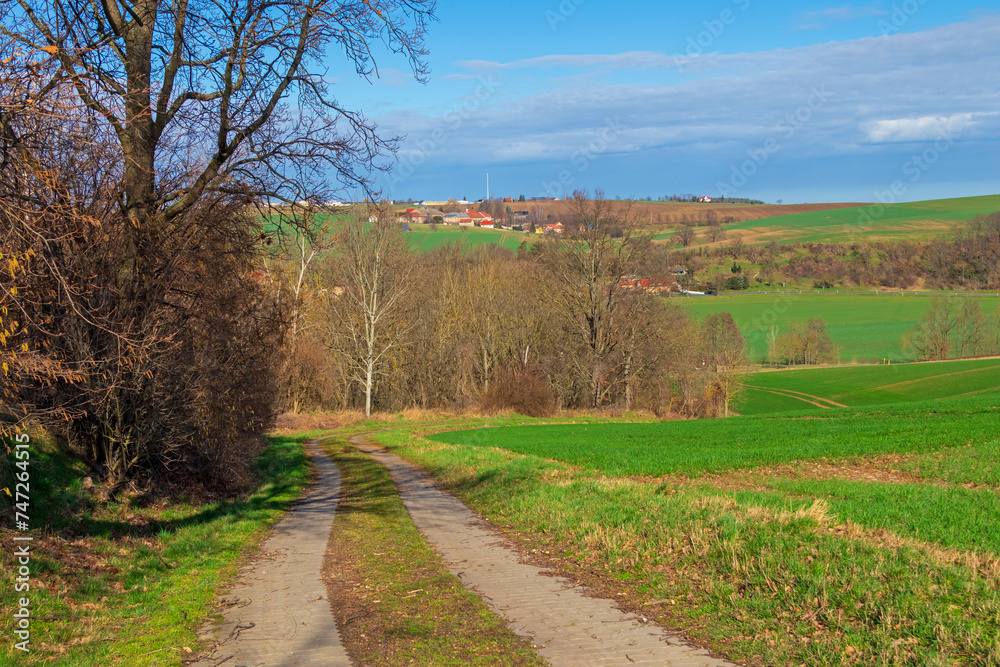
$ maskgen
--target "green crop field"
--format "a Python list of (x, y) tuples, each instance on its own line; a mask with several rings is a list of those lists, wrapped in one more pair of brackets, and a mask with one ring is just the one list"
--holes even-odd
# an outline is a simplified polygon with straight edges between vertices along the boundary
[(975, 360), (870, 366), (801, 369), (758, 373), (749, 379), (745, 395), (736, 409), (742, 415), (765, 414), (790, 410), (815, 409), (816, 402), (830, 406), (840, 404), (852, 407), (942, 399), (1000, 392), (1000, 358)]
[(975, 216), (1000, 211), (1000, 195), (984, 196), (883, 205), (876, 205), (810, 212), (742, 222), (726, 226), (731, 235), (740, 235), (749, 243), (767, 243), (773, 240), (782, 243), (822, 243), (885, 240), (927, 240), (953, 231)]
[(608, 475), (662, 475), (672, 473), (692, 474), (778, 463), (787, 460), (930, 451), (998, 438), (996, 424), (1000, 414), (999, 395), (956, 399), (946, 402), (888, 406), (877, 409), (834, 409), (823, 413), (823, 419), (803, 419), (799, 416), (777, 417), (742, 417), (737, 419), (625, 424), (579, 424), (538, 427), (529, 426), (444, 433), (432, 437), (440, 442), (499, 448), (594, 469)]
[[(432, 225), (419, 224), (410, 224), (410, 231), (404, 235), (413, 250), (420, 253), (427, 253), (447, 245), (459, 245), (467, 249), (494, 244), (516, 251), (522, 242), (533, 243), (537, 237), (528, 233), (506, 230), (485, 229), (476, 227), (461, 227), (453, 225)], [(328, 234), (333, 234), (347, 221), (361, 219), (349, 214), (323, 216), (320, 220), (325, 226)], [(273, 232), (276, 228), (274, 221), (269, 221), (264, 227)], [(292, 230), (284, 230), (290, 234)]]
[[(1000, 437), (995, 426), (1000, 415), (1000, 394), (984, 395), (879, 407), (830, 409), (821, 413), (662, 423), (584, 423), (486, 428), (421, 436), (398, 433), (377, 436), (384, 444), (428, 469), (447, 487), (503, 529), (514, 530), (530, 553), (551, 554), (554, 564), (602, 591), (612, 591), (664, 627), (681, 629), (707, 646), (742, 664), (794, 665), (903, 664), (1000, 664), (1000, 599), (996, 594), (1000, 560)], [(988, 367), (969, 361), (964, 369), (974, 373)], [(861, 389), (878, 381), (859, 379)], [(906, 378), (921, 379), (908, 366)], [(828, 384), (848, 386), (849, 377)]]
[[(690, 298), (677, 301), (698, 317), (721, 312), (729, 312), (748, 340), (750, 357), (755, 363), (766, 359), (768, 328), (776, 325), (780, 332), (787, 331), (790, 322), (819, 317), (825, 322), (833, 343), (841, 349), (840, 356), (841, 363), (864, 363), (889, 361), (910, 361), (913, 357), (902, 349), (900, 342), (902, 335), (914, 327), (929, 306), (930, 296), (888, 294), (836, 294), (830, 293), (776, 294), (748, 294)], [(977, 294), (985, 315), (991, 316), (1000, 312), (1000, 294)]]
[(412, 248), (419, 252), (430, 252), (439, 247), (447, 245), (460, 245), (466, 248), (494, 244), (516, 251), (522, 242), (526, 241), (530, 244), (533, 240), (532, 235), (522, 232), (503, 230), (484, 229), (472, 227), (438, 226), (435, 230), (431, 230), (429, 225), (413, 224), (406, 236)]

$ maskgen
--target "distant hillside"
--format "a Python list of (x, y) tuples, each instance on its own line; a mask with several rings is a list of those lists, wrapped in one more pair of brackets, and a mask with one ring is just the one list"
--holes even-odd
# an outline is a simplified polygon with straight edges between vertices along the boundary
[(976, 215), (1000, 211), (1000, 194), (976, 197), (923, 201), (882, 206), (876, 205), (853, 206), (834, 210), (805, 212), (745, 221), (726, 226), (730, 239), (740, 235), (747, 244), (763, 244), (775, 241), (782, 243), (818, 243), (888, 240), (926, 240), (952, 232)]
[[(828, 211), (845, 207), (857, 207), (859, 203), (831, 203), (772, 205), (750, 205), (707, 203), (638, 201), (630, 202), (616, 202), (615, 206), (621, 210), (630, 207), (630, 212), (640, 219), (655, 226), (675, 226), (687, 223), (707, 223), (713, 215), (718, 221), (742, 222), (793, 214)], [(507, 202), (513, 211), (531, 211), (536, 208), (545, 216), (552, 214), (554, 218), (565, 216), (569, 210), (569, 205), (566, 201), (548, 202), (526, 202)]]
[(943, 399), (975, 395), (995, 395), (1000, 393), (1000, 358), (943, 362), (828, 368), (817, 368), (758, 373), (749, 380), (738, 409), (742, 415), (764, 414), (794, 410), (828, 409), (841, 406), (853, 407)]

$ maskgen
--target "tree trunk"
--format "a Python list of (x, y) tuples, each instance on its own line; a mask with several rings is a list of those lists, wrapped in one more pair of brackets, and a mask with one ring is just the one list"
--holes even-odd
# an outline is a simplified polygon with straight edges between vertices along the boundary
[(121, 139), (125, 162), (124, 186), (126, 214), (139, 233), (139, 251), (151, 249), (142, 247), (153, 240), (145, 226), (149, 219), (155, 190), (155, 140), (152, 114), (151, 89), (152, 54), (157, 11), (157, 0), (139, 0), (133, 4), (136, 19), (129, 21), (125, 35), (126, 53), (124, 58), (127, 92), (125, 96), (125, 118), (124, 133)]

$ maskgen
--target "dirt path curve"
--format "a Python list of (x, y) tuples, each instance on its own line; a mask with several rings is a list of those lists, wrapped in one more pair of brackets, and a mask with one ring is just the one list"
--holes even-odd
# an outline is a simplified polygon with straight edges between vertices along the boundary
[(434, 487), (432, 478), (417, 467), (379, 447), (370, 444), (361, 436), (354, 436), (350, 442), (386, 467), (393, 477), (405, 506), (421, 533), (441, 555), (447, 568), (461, 580), (465, 587), (478, 593), (494, 611), (506, 619), (514, 632), (531, 638), (539, 654), (554, 666), (653, 665), (664, 667), (732, 667), (733, 663), (711, 657), (706, 650), (690, 646), (653, 624), (645, 625), (634, 616), (617, 609), (610, 601), (585, 596), (581, 589), (563, 579), (543, 575), (540, 569), (520, 562), (518, 554), (496, 531), (454, 497)]
[(306, 441), (305, 446), (318, 471), (318, 478), (310, 489), (275, 526), (262, 546), (261, 556), (240, 573), (239, 582), (222, 602), (229, 606), (224, 612), (225, 622), (215, 635), (221, 641), (209, 658), (196, 663), (193, 667), (278, 667), (307, 666), (350, 667), (350, 662), (341, 642), (320, 574), (339, 494), (340, 473), (329, 457), (322, 453), (315, 441)]
[(802, 401), (824, 409), (828, 409), (836, 407), (843, 408), (851, 407), (846, 405), (821, 397), (792, 390), (779, 389), (747, 384), (745, 387), (777, 395)]

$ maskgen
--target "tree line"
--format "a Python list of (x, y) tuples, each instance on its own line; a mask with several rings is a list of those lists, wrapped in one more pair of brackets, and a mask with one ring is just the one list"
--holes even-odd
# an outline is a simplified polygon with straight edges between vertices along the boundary
[[(322, 257), (298, 253), (270, 272), (276, 288), (297, 301), (302, 317), (283, 378), (284, 406), (292, 410), (334, 409), (397, 410), (406, 407), (508, 409), (541, 416), (558, 409), (645, 410), (661, 415), (709, 416), (726, 413), (745, 366), (745, 343), (732, 318), (726, 314), (695, 322), (681, 308), (628, 285), (622, 278), (645, 272), (661, 257), (627, 206), (577, 191), (569, 203), (565, 236), (549, 236), (516, 252), (492, 245), (470, 250), (450, 245), (421, 256), (411, 251), (398, 225), (355, 221), (343, 225)], [(308, 275), (306, 288), (294, 293), (299, 275)]]

